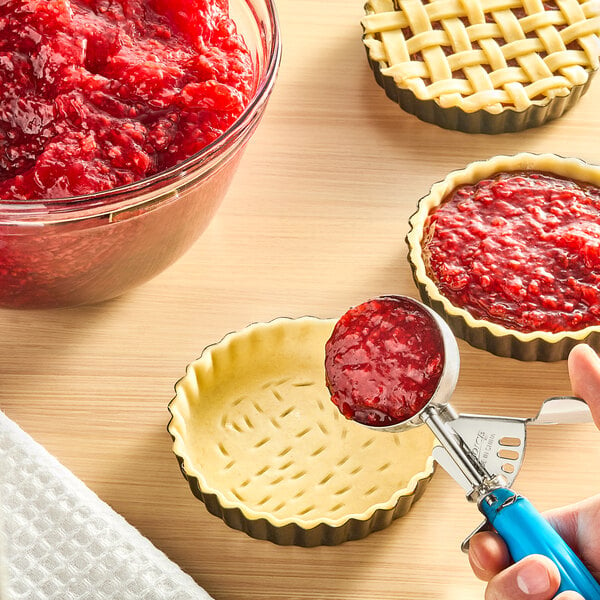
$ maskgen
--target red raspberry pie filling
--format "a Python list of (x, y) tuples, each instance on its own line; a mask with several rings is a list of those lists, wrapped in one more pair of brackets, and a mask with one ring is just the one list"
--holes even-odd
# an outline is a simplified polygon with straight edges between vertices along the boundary
[(347, 311), (336, 324), (332, 334), (326, 344), (326, 383), (334, 403), (345, 417), (369, 426), (387, 426), (397, 424), (412, 418), (428, 403), (437, 388), (444, 367), (444, 349), (442, 336), (433, 317), (419, 304), (404, 297), (386, 296), (366, 302)]
[(555, 332), (577, 330), (600, 323), (600, 188), (547, 173), (527, 172), (500, 173), (476, 183), (461, 185), (443, 199), (442, 204), (431, 213), (426, 221), (423, 254), (428, 274), (436, 283), (441, 293), (455, 305), (468, 310), (475, 318), (482, 319), (524, 332), (541, 331)]
[(5, 0), (0, 5), (0, 199), (17, 200), (61, 198), (84, 195), (125, 185), (164, 171), (201, 150), (224, 132), (241, 114), (254, 90), (254, 72), (251, 55), (229, 16), (227, 0)]
[(497, 156), (485, 161), (474, 162), (433, 185), (429, 193), (419, 201), (416, 212), (411, 216), (407, 238), (410, 265), (422, 300), (443, 316), (456, 336), (495, 354), (526, 360), (554, 361), (566, 358), (571, 348), (581, 341), (600, 348), (600, 167), (576, 159), (547, 154), (522, 153), (514, 156)]

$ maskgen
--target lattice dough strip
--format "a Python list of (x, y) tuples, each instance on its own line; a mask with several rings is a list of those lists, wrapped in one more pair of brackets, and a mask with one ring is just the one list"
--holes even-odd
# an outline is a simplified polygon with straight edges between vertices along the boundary
[(556, 0), (556, 3), (559, 8), (561, 13), (565, 16), (565, 22), (570, 24), (585, 21), (585, 16), (580, 3), (576, 0)]
[(425, 6), (419, 0), (400, 0), (400, 6), (402, 11), (406, 16), (413, 35), (426, 31), (432, 31), (432, 21)]
[(553, 76), (552, 72), (539, 54), (535, 53), (528, 53), (521, 56), (517, 56), (516, 59), (519, 64), (527, 75), (530, 81), (538, 81), (538, 80)]
[[(454, 54), (448, 57), (447, 61), (450, 66), (452, 72), (467, 69), (476, 65), (478, 66), (487, 63), (487, 57), (485, 52), (481, 49), (477, 50), (473, 49), (473, 50), (466, 51)], [(502, 56), (502, 62), (499, 64), (507, 65)]]
[(409, 63), (397, 64), (388, 68), (384, 68), (380, 71), (384, 74), (391, 77), (399, 84), (405, 83), (412, 79), (425, 79), (429, 78), (429, 72), (426, 64), (421, 62), (407, 62)]
[(391, 12), (395, 11), (394, 0), (370, 0), (370, 4), (376, 13)]
[(527, 83), (527, 76), (520, 67), (507, 67), (506, 68), (497, 70), (490, 73), (490, 78), (492, 81), (495, 89), (500, 89), (510, 83)]
[[(460, 103), (461, 109), (468, 113), (478, 110), (484, 105), (489, 113), (501, 113), (509, 97), (505, 90), (495, 89), (493, 90), (486, 90), (470, 95), (465, 94)], [(450, 106), (445, 106), (440, 103), (443, 108), (450, 108)]]
[(503, 86), (503, 91), (505, 91), (509, 100), (506, 104), (512, 103), (517, 110), (523, 110), (531, 104), (527, 91), (527, 87), (517, 82), (511, 82)]
[(465, 4), (459, 0), (437, 0), (426, 5), (427, 13), (432, 23), (461, 17), (465, 17), (471, 22), (485, 22), (485, 17), (480, 8), (475, 5), (472, 1)]
[(502, 52), (507, 62), (514, 59), (522, 58), (528, 54), (543, 51), (543, 46), (538, 38), (528, 38), (510, 42), (500, 46)]
[(522, 4), (525, 11), (529, 16), (536, 13), (542, 14), (546, 14), (542, 0), (522, 0)]
[(565, 95), (568, 93), (571, 86), (570, 80), (564, 77), (557, 76), (538, 81), (534, 81), (525, 88), (530, 99), (545, 95), (550, 97)]
[(444, 52), (441, 47), (437, 46), (438, 47), (425, 48), (422, 50), (423, 60), (427, 64), (430, 77), (432, 81), (444, 81), (452, 78), (452, 72), (445, 58)]
[(470, 95), (463, 98), (461, 106), (465, 112), (473, 112), (479, 109), (482, 105), (487, 107), (488, 112), (499, 113), (502, 111), (504, 105), (510, 101), (510, 97), (505, 90), (497, 90), (487, 90)]
[(500, 11), (494, 11), (490, 13), (498, 25), (501, 33), (501, 37), (508, 42), (512, 42), (525, 39), (526, 37), (521, 27), (518, 19), (512, 10), (504, 10)]
[(470, 51), (472, 50), (472, 45), (465, 27), (460, 19), (456, 18), (447, 18), (443, 20), (442, 25), (447, 35), (448, 41), (454, 50), (455, 53)]
[(439, 97), (453, 92), (460, 93), (463, 97), (471, 94), (473, 90), (471, 83), (466, 79), (455, 79), (451, 80), (447, 80), (435, 82), (424, 87), (426, 91), (425, 95), (428, 100), (437, 97)]
[(515, 9), (521, 9), (523, 6), (523, 0), (479, 0), (485, 13), (490, 13), (503, 11), (507, 11)]
[(544, 42), (548, 52), (561, 51), (565, 49), (564, 43), (560, 34), (557, 28), (559, 26), (564, 25), (564, 19), (559, 11), (549, 11), (542, 13), (536, 13), (520, 18), (520, 24), (522, 29), (525, 34), (532, 32), (536, 32)]
[(473, 65), (473, 66), (464, 68), (463, 71), (467, 79), (471, 84), (473, 89), (482, 90), (493, 90), (495, 87), (493, 81), (490, 77), (490, 74), (480, 65)]
[[(431, 85), (428, 86), (423, 80), (429, 80), (430, 73), (427, 64), (422, 62), (411, 62), (407, 63), (397, 64), (391, 67), (383, 68), (380, 71), (385, 75), (392, 77), (397, 84), (409, 84), (414, 90), (418, 97), (424, 99), (430, 99), (430, 93), (426, 91), (430, 89)], [(453, 93), (468, 94), (471, 89), (470, 84), (464, 79), (453, 79), (451, 75), (437, 82), (437, 88), (446, 93)]]
[(492, 71), (504, 69), (508, 67), (507, 63), (501, 48), (494, 39), (481, 39), (478, 43), (486, 58), (482, 58), (481, 64), (487, 63)]
[[(560, 31), (561, 37), (565, 46), (577, 40), (579, 44), (584, 39), (596, 37), (600, 30), (600, 15), (587, 21), (582, 21), (571, 24)], [(597, 52), (595, 56), (596, 62), (598, 59)]]
[(582, 3), (581, 6), (582, 11), (586, 18), (590, 19), (596, 16), (600, 13), (600, 8), (598, 4), (597, 0), (589, 0)]
[(485, 24), (486, 20), (484, 10), (480, 3), (474, 2), (470, 0), (462, 0), (460, 3), (463, 12), (462, 14), (457, 11), (456, 16), (462, 16), (463, 13), (471, 24)]
[[(589, 35), (577, 41), (584, 51), (589, 61), (590, 67), (597, 70), (600, 66), (600, 38), (594, 35)], [(599, 23), (599, 33), (600, 31), (600, 21)]]
[(361, 22), (365, 34), (369, 35), (406, 28), (409, 24), (405, 14), (397, 11), (392, 12), (372, 13), (364, 17)]
[(547, 56), (544, 59), (550, 70), (555, 73), (570, 67), (578, 68), (585, 73), (584, 67), (589, 64), (586, 53), (582, 50), (567, 50), (567, 51)]
[(387, 64), (405, 64), (411, 62), (411, 58), (402, 33), (401, 31), (397, 31), (382, 33), (381, 37), (384, 56), (388, 57)]
[[(451, 40), (447, 33), (443, 30), (429, 30), (427, 31), (418, 33), (409, 39), (405, 41), (406, 48), (409, 55), (414, 55), (425, 50), (435, 47), (442, 48), (440, 47), (450, 45)], [(442, 61), (447, 60), (443, 56)]]
[(466, 29), (471, 42), (479, 42), (483, 40), (493, 40), (502, 38), (502, 34), (498, 24), (490, 22), (491, 23), (476, 24), (467, 26)]
[(389, 63), (385, 49), (382, 43), (378, 40), (371, 36), (369, 36), (364, 38), (364, 45), (367, 47), (369, 56), (373, 61), (380, 62)]
[(585, 68), (578, 65), (563, 66), (556, 74), (560, 73), (560, 74), (568, 79), (569, 83), (569, 87), (576, 85), (581, 85), (585, 83), (588, 78), (588, 74)]

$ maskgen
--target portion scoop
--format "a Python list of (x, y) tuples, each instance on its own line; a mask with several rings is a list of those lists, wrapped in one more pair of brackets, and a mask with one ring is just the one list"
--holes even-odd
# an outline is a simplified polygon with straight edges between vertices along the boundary
[(414, 420), (432, 400), (445, 403), (454, 388), (458, 374), (459, 356), (454, 337), (445, 323), (432, 311), (417, 301), (407, 297), (390, 295), (376, 298), (349, 309), (338, 321), (327, 344), (325, 361), (326, 381), (332, 400), (344, 416), (367, 426), (398, 430), (421, 423)]
[[(562, 580), (558, 591), (575, 590), (588, 600), (600, 600), (600, 586), (576, 554), (527, 500), (510, 489), (506, 474), (513, 473), (521, 464), (525, 439), (525, 423), (530, 420), (494, 416), (458, 415), (448, 403), (458, 378), (459, 356), (455, 338), (446, 323), (432, 310), (415, 300), (402, 296), (382, 296), (350, 309), (337, 323), (325, 348), (326, 383), (333, 401), (347, 418), (380, 431), (395, 432), (423, 424), (430, 428), (441, 444), (434, 449), (433, 458), (466, 490), (468, 499), (475, 502), (486, 518), (486, 525), (493, 527), (504, 540), (514, 561), (532, 554), (544, 554), (557, 565)], [(566, 406), (569, 414), (573, 413), (572, 406), (583, 401), (573, 398), (563, 398), (553, 402), (552, 406)], [(506, 451), (505, 445), (518, 447), (520, 451)]]

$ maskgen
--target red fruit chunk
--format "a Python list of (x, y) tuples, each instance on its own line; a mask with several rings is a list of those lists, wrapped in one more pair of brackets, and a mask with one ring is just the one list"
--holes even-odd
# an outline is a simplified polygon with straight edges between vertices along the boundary
[(228, 15), (227, 2), (216, 0), (2, 0), (0, 8), (0, 199), (17, 200), (65, 198), (115, 188), (164, 171), (203, 149), (225, 131), (239, 117), (251, 97), (255, 85), (251, 55)]
[(543, 331), (552, 332), (573, 331), (600, 324), (600, 316), (597, 308), (600, 304), (600, 188), (546, 173), (532, 172), (499, 173), (475, 184), (461, 186), (448, 195), (439, 207), (430, 214), (426, 223), (423, 250), (428, 275), (434, 280), (440, 292), (455, 306), (463, 308), (476, 318), (486, 320), (522, 332)]
[(366, 302), (349, 310), (337, 322), (330, 338), (326, 344), (326, 383), (333, 401), (345, 417), (363, 424), (373, 426), (387, 426), (400, 423), (414, 417), (431, 399), (438, 385), (444, 367), (444, 352), (442, 336), (434, 319), (420, 304), (408, 298), (393, 296), (386, 296)]

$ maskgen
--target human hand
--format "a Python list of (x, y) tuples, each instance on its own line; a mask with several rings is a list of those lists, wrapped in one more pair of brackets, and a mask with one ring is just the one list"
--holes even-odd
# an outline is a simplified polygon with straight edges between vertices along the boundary
[[(506, 545), (497, 533), (491, 532), (481, 532), (471, 538), (469, 546), (469, 560), (474, 573), (481, 579), (488, 582), (485, 595), (486, 600), (581, 600), (581, 596), (574, 592), (566, 592), (556, 595), (560, 582), (560, 576), (556, 565), (547, 557), (536, 555), (528, 556), (513, 565)], [(594, 577), (600, 581), (600, 494), (572, 505), (544, 513), (545, 517), (584, 562)], [(573, 394), (584, 399), (590, 407), (596, 426), (600, 429), (600, 359), (588, 345), (580, 344), (572, 350), (568, 359), (569, 375)]]

